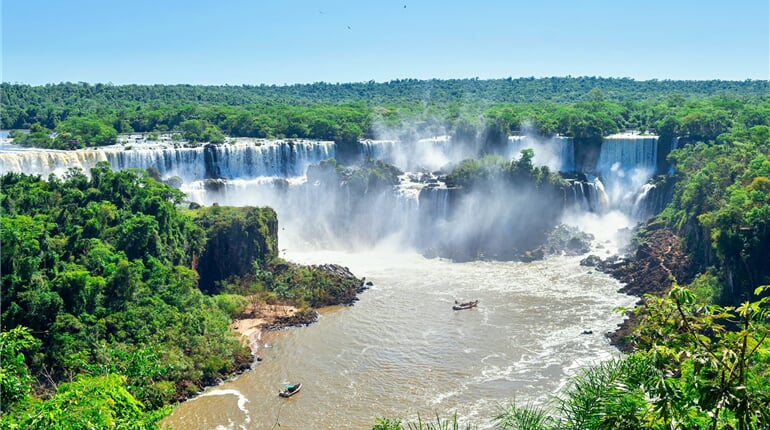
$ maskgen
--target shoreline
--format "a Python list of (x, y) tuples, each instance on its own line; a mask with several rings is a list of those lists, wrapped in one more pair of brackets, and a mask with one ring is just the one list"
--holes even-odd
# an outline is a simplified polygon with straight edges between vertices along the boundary
[(644, 305), (646, 295), (662, 297), (669, 293), (675, 281), (681, 285), (689, 284), (693, 280), (695, 273), (694, 265), (687, 255), (677, 234), (673, 231), (659, 224), (645, 224), (646, 231), (639, 235), (639, 243), (632, 252), (630, 257), (614, 264), (601, 264), (599, 269), (625, 284), (618, 291), (618, 292), (638, 296), (639, 300), (633, 309), (628, 312), (627, 317), (614, 331), (606, 333), (612, 345), (622, 352), (629, 353), (635, 350), (632, 336), (639, 324), (640, 318), (636, 310)]
[(255, 362), (262, 360), (259, 356), (259, 342), (261, 341), (263, 332), (269, 330), (275, 330), (300, 325), (307, 325), (315, 320), (308, 321), (305, 315), (294, 306), (281, 304), (264, 304), (257, 306), (249, 304), (240, 317), (236, 318), (229, 324), (230, 329), (239, 337), (243, 346), (250, 349)]

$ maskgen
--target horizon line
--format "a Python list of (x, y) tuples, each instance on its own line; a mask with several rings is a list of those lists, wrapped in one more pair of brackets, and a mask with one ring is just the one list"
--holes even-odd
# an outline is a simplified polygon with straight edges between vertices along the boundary
[(38, 84), (16, 81), (0, 81), (1, 84), (18, 85), (25, 85), (34, 87), (51, 86), (67, 84), (85, 85), (126, 86), (136, 85), (141, 86), (195, 86), (218, 87), (222, 86), (241, 87), (245, 86), (264, 87), (287, 87), (309, 85), (336, 85), (359, 84), (385, 84), (406, 81), (421, 81), (425, 82), (436, 81), (505, 81), (561, 79), (586, 79), (609, 80), (628, 80), (636, 82), (758, 82), (770, 82), (770, 78), (766, 79), (745, 78), (741, 79), (727, 79), (719, 78), (697, 79), (659, 78), (639, 79), (631, 77), (601, 76), (595, 76), (583, 75), (579, 76), (565, 75), (561, 76), (553, 75), (551, 76), (532, 76), (485, 78), (474, 77), (452, 78), (397, 78), (380, 81), (372, 79), (359, 81), (331, 82), (325, 81), (282, 83), (200, 83), (178, 82), (174, 83), (164, 82), (155, 82), (151, 83), (141, 82), (125, 83), (82, 81), (66, 81), (39, 83)]

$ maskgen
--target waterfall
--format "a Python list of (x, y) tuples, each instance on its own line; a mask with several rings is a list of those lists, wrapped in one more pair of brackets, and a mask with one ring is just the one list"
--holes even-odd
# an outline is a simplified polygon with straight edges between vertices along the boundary
[(456, 163), (466, 158), (476, 157), (461, 145), (455, 145), (448, 136), (437, 136), (437, 137), (421, 139), (413, 141), (383, 140), (364, 140), (360, 142), (360, 155), (362, 160), (370, 159), (375, 160), (380, 160), (393, 165), (404, 171), (413, 171), (424, 170), (435, 171), (450, 163)]
[(434, 185), (432, 184), (425, 187), (420, 191), (419, 198), (419, 206), (422, 218), (437, 221), (445, 221), (449, 218), (450, 200), (451, 190), (444, 185)]
[(399, 141), (395, 140), (375, 140), (367, 139), (359, 142), (360, 154), (362, 160), (381, 160), (393, 164), (394, 155), (395, 151), (399, 144)]
[(120, 145), (71, 151), (40, 150), (0, 151), (0, 168), (3, 172), (12, 171), (39, 174), (46, 176), (51, 173), (62, 174), (70, 167), (78, 167), (86, 173), (99, 162), (106, 160), (115, 171), (130, 168), (157, 168), (163, 178), (178, 176), (186, 183), (198, 180), (217, 178), (230, 179), (244, 179), (268, 176), (273, 177), (295, 177), (304, 175), (306, 167), (335, 156), (334, 142), (301, 140), (297, 141), (275, 141), (256, 139), (237, 139), (234, 143), (218, 145), (208, 145), (193, 147), (179, 147), (172, 145), (154, 144)]
[(506, 148), (503, 155), (509, 159), (519, 159), (521, 150), (529, 148), (534, 150), (534, 157), (533, 161), (535, 165), (544, 165), (548, 166), (550, 170), (555, 172), (559, 171), (570, 172), (575, 170), (574, 140), (570, 137), (561, 136), (543, 137), (535, 137), (527, 135), (517, 135), (515, 136), (509, 136)]
[(631, 215), (637, 221), (643, 221), (661, 212), (673, 198), (674, 184), (676, 182), (668, 177), (658, 177), (653, 182), (645, 184), (642, 187), (634, 197)]
[(633, 218), (638, 220), (645, 219), (653, 213), (654, 208), (651, 207), (650, 200), (650, 196), (656, 188), (656, 186), (652, 184), (648, 183), (643, 185), (641, 189), (634, 199), (632, 210), (632, 214)]
[[(671, 151), (672, 151), (678, 148), (679, 141), (679, 137), (674, 137), (672, 138), (671, 147)], [(670, 163), (669, 165), (668, 174), (672, 176), (675, 172), (674, 165), (674, 163)]]
[(566, 205), (576, 208), (581, 211), (602, 214), (610, 208), (610, 202), (605, 190), (603, 184), (599, 178), (595, 178), (591, 181), (575, 180), (568, 180), (570, 192), (567, 197)]
[[(165, 142), (128, 144), (72, 151), (63, 151), (4, 148), (0, 151), (0, 170), (43, 174), (64, 174), (69, 168), (77, 167), (87, 172), (99, 162), (107, 162), (114, 170), (156, 168), (163, 179), (178, 176), (190, 201), (205, 204), (272, 206), (298, 240), (315, 242), (324, 246), (370, 246), (381, 240), (394, 238), (403, 245), (432, 249), (454, 258), (472, 258), (479, 253), (492, 257), (506, 258), (516, 252), (527, 251), (538, 233), (534, 230), (552, 222), (550, 216), (559, 216), (566, 207), (578, 213), (601, 216), (620, 211), (630, 219), (640, 220), (660, 210), (668, 193), (662, 187), (646, 186), (656, 166), (657, 136), (619, 135), (606, 138), (594, 169), (589, 173), (575, 172), (575, 146), (573, 138), (558, 136), (547, 138), (511, 136), (502, 150), (508, 158), (519, 159), (522, 148), (531, 148), (535, 151), (534, 165), (548, 165), (552, 171), (572, 172), (566, 197), (542, 194), (501, 182), (486, 190), (473, 191), (449, 188), (432, 172), (467, 158), (477, 157), (478, 145), (455, 142), (445, 136), (408, 142), (393, 140), (367, 140), (354, 144), (300, 140), (235, 139), (232, 143), (191, 147)], [(308, 167), (344, 153), (353, 158), (383, 160), (405, 171), (394, 186), (385, 185), (376, 178), (378, 172), (368, 172), (369, 178), (353, 175), (356, 167), (342, 175), (334, 170), (319, 169), (308, 178)], [(343, 176), (355, 179), (349, 184), (338, 182)], [(373, 177), (376, 188), (368, 186)]]
[(657, 161), (658, 136), (642, 135), (630, 133), (626, 133), (604, 137), (596, 165), (595, 172), (602, 180), (612, 207), (619, 210), (628, 215), (632, 215), (636, 201), (637, 193), (648, 183), (655, 173)]
[(314, 141), (281, 141), (251, 140), (243, 139), (234, 144), (216, 145), (206, 145), (202, 147), (184, 148), (164, 147), (160, 148), (144, 147), (120, 151), (106, 151), (108, 160), (114, 169), (123, 169), (129, 167), (147, 168), (157, 167), (163, 177), (180, 176), (184, 182), (213, 178), (236, 179), (244, 179), (268, 176), (273, 177), (294, 177), (304, 175), (306, 167), (334, 156), (334, 143)]
[(657, 160), (657, 152), (658, 136), (652, 136), (627, 133), (608, 136), (603, 139), (600, 154), (597, 162), (596, 171), (601, 174), (605, 175), (622, 170), (625, 171), (641, 168), (654, 171)]
[(21, 149), (0, 151), (0, 172), (4, 173), (11, 172), (37, 174), (46, 177), (51, 174), (63, 175), (71, 168), (79, 168), (87, 172), (99, 162), (108, 160), (105, 151), (89, 150), (72, 151), (56, 150)]

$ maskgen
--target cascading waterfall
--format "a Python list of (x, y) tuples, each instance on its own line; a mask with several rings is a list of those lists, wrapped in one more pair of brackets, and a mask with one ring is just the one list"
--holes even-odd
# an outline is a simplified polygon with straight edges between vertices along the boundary
[[(303, 236), (321, 241), (344, 236), (347, 242), (359, 240), (369, 244), (398, 233), (403, 243), (420, 246), (441, 236), (461, 235), (455, 223), (495, 223), (513, 205), (535, 207), (538, 196), (510, 196), (503, 190), (497, 190), (482, 198), (465, 199), (427, 172), (469, 157), (469, 153), (479, 148), (473, 144), (463, 147), (446, 136), (403, 143), (394, 140), (362, 141), (357, 145), (362, 159), (382, 159), (410, 173), (401, 175), (397, 186), (361, 196), (362, 187), (354, 192), (347, 183), (307, 183), (306, 172), (308, 166), (336, 156), (337, 150), (334, 142), (296, 140), (272, 141), (256, 139), (237, 139), (232, 143), (191, 148), (169, 143), (119, 146), (74, 151), (0, 150), (0, 168), (5, 171), (47, 174), (64, 172), (72, 166), (87, 171), (99, 162), (107, 161), (113, 169), (138, 168), (156, 168), (163, 178), (179, 176), (190, 201), (206, 204), (274, 206), (283, 222), (300, 222)], [(659, 201), (652, 206), (646, 203), (656, 193), (650, 187), (642, 188), (654, 171), (657, 154), (657, 136), (617, 135), (605, 138), (595, 169), (591, 172), (575, 173), (565, 203), (578, 211), (600, 214), (619, 209), (635, 220), (649, 216), (651, 208), (663, 207)], [(540, 139), (526, 136), (511, 136), (506, 149), (509, 157), (517, 160), (523, 147), (535, 150), (535, 165), (549, 165), (552, 171), (574, 169), (576, 148), (572, 138), (558, 136)], [(511, 222), (526, 223), (532, 220), (511, 218)], [(476, 205), (459, 212), (457, 205)], [(473, 237), (472, 229), (464, 237)]]
[(36, 174), (46, 177), (50, 174), (64, 175), (69, 168), (78, 168), (87, 171), (101, 161), (108, 161), (105, 151), (89, 150), (77, 151), (22, 149), (0, 151), (0, 169), (2, 173), (12, 172)]
[(381, 160), (395, 166), (404, 171), (411, 171), (422, 170), (435, 171), (451, 163), (456, 163), (466, 158), (472, 158), (476, 155), (466, 150), (464, 146), (454, 144), (448, 136), (437, 136), (439, 137), (428, 138), (407, 142), (395, 140), (364, 140), (359, 143), (361, 160)]
[(537, 138), (527, 135), (518, 135), (514, 136), (509, 136), (504, 156), (509, 159), (519, 159), (521, 150), (529, 148), (534, 150), (535, 155), (533, 161), (535, 165), (543, 165), (548, 166), (551, 171), (556, 171), (571, 172), (575, 170), (575, 155), (574, 142), (573, 138), (558, 135), (546, 138)]
[(594, 178), (593, 180), (577, 181), (572, 180), (568, 181), (570, 185), (571, 194), (568, 196), (567, 205), (575, 207), (582, 211), (596, 213), (600, 214), (606, 212), (610, 207), (610, 202), (603, 185), (599, 178)]
[(335, 142), (311, 141), (273, 141), (253, 139), (237, 139), (234, 143), (191, 147), (144, 144), (122, 146), (118, 145), (106, 147), (71, 151), (41, 150), (0, 151), (0, 170), (33, 173), (45, 176), (52, 173), (62, 174), (72, 167), (80, 168), (86, 173), (98, 163), (106, 161), (114, 171), (129, 168), (157, 168), (163, 178), (178, 176), (186, 183), (213, 178), (236, 179), (266, 177), (291, 177), (302, 176), (308, 166), (335, 156)]
[(601, 146), (601, 150), (596, 168), (597, 172), (606, 175), (612, 172), (621, 170), (625, 172), (634, 169), (645, 169), (654, 171), (657, 160), (657, 152), (658, 136), (642, 135), (628, 133), (608, 136), (604, 138)]
[[(633, 201), (631, 212), (632, 217), (636, 220), (645, 220), (663, 210), (673, 196), (673, 188), (671, 183), (666, 181), (654, 181), (657, 183), (652, 183), (648, 182), (642, 185), (632, 197)], [(678, 149), (679, 137), (673, 137), (671, 143), (670, 150)], [(670, 163), (667, 172), (668, 176), (674, 175), (675, 171), (673, 163)]]
[(601, 149), (594, 173), (598, 175), (601, 179), (610, 202), (616, 208), (638, 220), (637, 216), (646, 216), (644, 212), (635, 206), (645, 200), (639, 198), (639, 193), (647, 193), (650, 189), (643, 188), (653, 176), (656, 170), (658, 143), (658, 137), (654, 136), (625, 133), (605, 137), (602, 142)]

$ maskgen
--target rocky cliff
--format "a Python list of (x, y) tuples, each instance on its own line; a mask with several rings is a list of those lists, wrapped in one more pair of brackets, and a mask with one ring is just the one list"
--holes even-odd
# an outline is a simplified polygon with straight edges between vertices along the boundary
[[(696, 273), (696, 268), (692, 261), (688, 258), (682, 245), (681, 238), (660, 223), (646, 224), (637, 234), (633, 252), (628, 259), (600, 264), (600, 269), (612, 275), (626, 284), (620, 291), (629, 294), (640, 296), (647, 294), (662, 296), (668, 293), (674, 282), (682, 285), (689, 284), (693, 279)], [(617, 331), (609, 335), (612, 342), (621, 350), (628, 351), (633, 349), (633, 345), (628, 337), (632, 333), (637, 321), (637, 317), (634, 313), (624, 322)], [(644, 298), (638, 303), (643, 304)]]
[(205, 292), (211, 294), (218, 292), (218, 283), (235, 277), (241, 277), (254, 274), (254, 262), (262, 266), (278, 256), (278, 239), (277, 235), (278, 223), (275, 211), (270, 208), (244, 207), (224, 207), (215, 206), (198, 209), (196, 221), (206, 232), (206, 243), (204, 251), (198, 259), (196, 268), (200, 276), (199, 288)]

